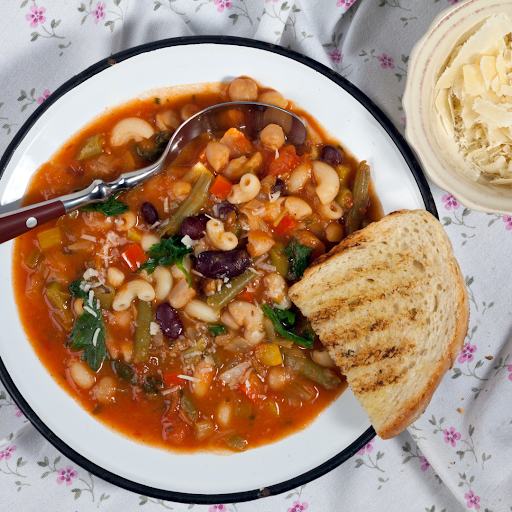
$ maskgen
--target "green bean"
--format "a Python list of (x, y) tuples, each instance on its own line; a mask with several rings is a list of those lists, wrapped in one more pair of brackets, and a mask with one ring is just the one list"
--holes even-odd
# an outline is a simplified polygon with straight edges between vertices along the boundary
[(150, 323), (152, 319), (152, 309), (150, 304), (141, 300), (137, 300), (136, 304), (137, 316), (137, 324), (135, 332), (134, 351), (134, 363), (141, 363), (147, 361), (149, 357), (149, 349), (151, 340), (150, 331)]
[(285, 245), (281, 243), (277, 243), (271, 248), (270, 252), (270, 256), (271, 264), (275, 267), (277, 271), (285, 280), (289, 272), (290, 264), (286, 255), (285, 250)]
[(43, 258), (43, 254), (42, 253), (39, 249), (35, 248), (34, 248), (28, 257), (25, 262), (26, 266), (27, 266), (32, 269), (35, 269)]
[(238, 435), (234, 435), (227, 439), (226, 442), (227, 446), (232, 449), (238, 451), (242, 451), (246, 448), (247, 441), (240, 436)]
[(284, 360), (285, 364), (292, 369), (297, 371), (303, 376), (321, 385), (327, 389), (335, 389), (341, 381), (338, 376), (322, 367), (310, 359), (304, 354), (300, 353), (297, 349), (290, 349), (283, 347), (280, 349), (284, 356)]
[(97, 134), (87, 139), (84, 145), (81, 149), (79, 154), (76, 160), (83, 160), (101, 154), (103, 150), (103, 146), (105, 145), (105, 138), (103, 134)]
[(115, 289), (111, 286), (107, 284), (104, 284), (94, 288), (94, 292), (96, 299), (100, 301), (100, 305), (102, 309), (109, 310), (111, 309), (112, 304), (115, 294)]
[(346, 235), (349, 235), (360, 229), (361, 223), (367, 208), (370, 177), (370, 169), (366, 162), (367, 161), (362, 161), (359, 166), (355, 178), (353, 190), (353, 199), (354, 203), (348, 214), (345, 226)]
[(213, 175), (208, 171), (204, 171), (199, 177), (193, 186), (189, 194), (186, 198), (180, 205), (169, 220), (168, 224), (161, 230), (160, 235), (161, 237), (165, 236), (169, 237), (178, 233), (184, 220), (184, 219), (197, 213), (205, 203), (209, 196), (209, 190), (211, 183), (213, 180)]
[(257, 274), (256, 274), (250, 270), (246, 270), (243, 274), (232, 279), (227, 283), (222, 286), (221, 290), (207, 298), (207, 304), (212, 307), (219, 309), (225, 306), (241, 292), (252, 280), (256, 278)]
[(193, 402), (188, 390), (182, 388), (181, 392), (180, 405), (183, 410), (189, 417), (192, 422), (196, 423), (199, 417), (199, 414), (197, 409)]
[(53, 281), (46, 284), (45, 289), (46, 296), (53, 307), (57, 309), (60, 314), (60, 323), (65, 327), (70, 327), (73, 321), (73, 320), (69, 304), (71, 298), (71, 294), (62, 290), (61, 286), (57, 281)]

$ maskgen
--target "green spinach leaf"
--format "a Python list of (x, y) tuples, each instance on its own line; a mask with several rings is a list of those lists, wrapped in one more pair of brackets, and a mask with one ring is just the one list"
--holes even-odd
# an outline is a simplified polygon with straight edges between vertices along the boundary
[(295, 275), (297, 279), (301, 278), (309, 263), (309, 258), (314, 250), (313, 248), (307, 246), (301, 245), (295, 237), (293, 237), (291, 242), (287, 246), (285, 251), (289, 261), (291, 262), (291, 267), (290, 269), (291, 273)]
[(111, 196), (106, 202), (96, 203), (85, 206), (80, 209), (88, 212), (98, 212), (103, 214), (106, 216), (114, 216), (123, 214), (130, 210), (130, 206), (125, 203), (116, 200), (117, 196), (122, 192), (118, 192), (118, 193)]
[(214, 337), (227, 333), (228, 329), (225, 325), (219, 324), (208, 323), (208, 328)]

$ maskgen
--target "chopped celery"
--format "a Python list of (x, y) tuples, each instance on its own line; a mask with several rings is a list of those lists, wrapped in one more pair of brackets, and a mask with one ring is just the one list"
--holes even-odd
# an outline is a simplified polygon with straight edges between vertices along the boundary
[(45, 289), (46, 296), (53, 307), (57, 309), (62, 319), (62, 325), (65, 327), (70, 327), (73, 320), (70, 308), (70, 304), (71, 294), (68, 292), (63, 290), (60, 284), (54, 280), (46, 284)]
[(340, 181), (340, 186), (343, 187), (347, 187), (351, 172), (351, 171), (350, 167), (343, 165), (337, 165), (336, 168), (335, 168), (338, 174)]
[(214, 433), (214, 429), (215, 427), (212, 421), (206, 419), (197, 422), (194, 426), (194, 431), (196, 439), (201, 440), (207, 439), (209, 437)]
[(270, 256), (271, 264), (276, 267), (277, 271), (285, 280), (289, 272), (290, 264), (288, 258), (285, 252), (285, 245), (281, 243), (277, 243), (271, 248), (270, 252)]
[(42, 251), (38, 250), (40, 249), (34, 248), (26, 260), (25, 263), (29, 268), (34, 269), (38, 266), (41, 261), (43, 257)]
[(243, 451), (247, 445), (247, 441), (240, 436), (238, 435), (234, 435), (227, 439), (226, 442), (227, 446), (232, 449), (238, 451)]
[(252, 404), (247, 399), (243, 398), (240, 401), (236, 402), (235, 406), (234, 411), (235, 416), (240, 417), (249, 418), (251, 417), (253, 413), (252, 408)]
[(335, 389), (341, 381), (338, 376), (331, 371), (320, 366), (307, 357), (306, 354), (301, 353), (300, 349), (290, 349), (282, 347), (281, 350), (283, 352), (285, 364), (305, 377), (321, 385), (327, 389)]
[(94, 288), (94, 292), (96, 299), (100, 300), (100, 305), (102, 309), (109, 310), (111, 309), (112, 303), (115, 295), (115, 291), (113, 287), (105, 283), (105, 284), (99, 286)]
[(57, 227), (51, 229), (43, 231), (37, 234), (38, 241), (41, 249), (45, 250), (60, 244), (61, 242), (61, 238), (60, 229)]
[(187, 414), (191, 421), (195, 423), (198, 421), (199, 413), (196, 407), (193, 402), (191, 397), (187, 389), (182, 389), (180, 393), (181, 395), (180, 401), (180, 405), (183, 411)]
[(127, 235), (126, 235), (129, 240), (135, 242), (140, 242), (142, 238), (142, 234), (138, 231), (134, 229), (130, 229), (129, 231), (128, 229)]
[(103, 152), (103, 148), (105, 144), (105, 136), (102, 134), (97, 134), (87, 139), (84, 145), (81, 149), (78, 156), (77, 155), (77, 160), (82, 160), (96, 156)]
[(135, 332), (134, 353), (134, 363), (141, 363), (147, 361), (149, 357), (149, 349), (151, 340), (150, 329), (150, 323), (152, 319), (152, 309), (150, 304), (141, 300), (137, 300), (136, 304), (137, 316), (137, 324)]

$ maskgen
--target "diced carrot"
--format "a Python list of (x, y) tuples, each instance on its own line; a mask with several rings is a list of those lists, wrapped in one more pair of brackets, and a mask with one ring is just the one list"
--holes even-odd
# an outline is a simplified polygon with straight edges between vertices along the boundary
[(131, 245), (128, 249), (121, 254), (122, 258), (131, 270), (134, 271), (138, 270), (148, 259), (147, 255), (143, 251), (139, 245), (135, 243)]
[(292, 170), (300, 161), (300, 157), (296, 154), (296, 150), (294, 146), (290, 145), (282, 148), (279, 151), (279, 156), (270, 162), (267, 168), (266, 173), (267, 177), (268, 175), (277, 176), (286, 173)]
[(182, 378), (181, 378), (177, 376), (181, 374), (181, 370), (175, 370), (167, 372), (163, 375), (164, 381), (167, 387), (172, 387), (176, 385), (180, 385), (181, 386), (184, 382)]
[(230, 155), (232, 158), (241, 156), (250, 153), (252, 146), (250, 142), (244, 135), (244, 134), (235, 128), (229, 128), (220, 140), (220, 142), (226, 145), (230, 150)]
[(282, 236), (294, 229), (297, 223), (289, 213), (286, 213), (279, 223), (274, 229), (274, 231), (277, 235)]
[(299, 230), (297, 234), (297, 239), (300, 244), (306, 246), (310, 247), (314, 249), (314, 251), (311, 255), (309, 261), (312, 262), (317, 258), (322, 255), (326, 252), (326, 248), (325, 244), (308, 230)]
[(215, 180), (210, 190), (211, 193), (221, 199), (225, 199), (229, 194), (232, 188), (232, 183), (227, 179), (220, 175), (218, 175)]
[(254, 296), (253, 292), (249, 291), (246, 287), (238, 296), (237, 299), (243, 300), (249, 302), (253, 302)]

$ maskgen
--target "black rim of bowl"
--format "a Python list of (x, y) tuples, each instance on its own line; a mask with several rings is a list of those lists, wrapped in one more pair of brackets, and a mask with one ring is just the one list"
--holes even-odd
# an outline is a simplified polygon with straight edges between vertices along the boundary
[[(185, 45), (212, 44), (243, 46), (271, 52), (289, 58), (309, 67), (336, 83), (367, 109), (392, 139), (403, 157), (416, 181), (427, 210), (438, 218), (437, 210), (430, 189), (420, 166), (411, 149), (397, 129), (381, 110), (363, 93), (352, 84), (333, 70), (306, 56), (279, 46), (255, 40), (225, 36), (196, 36), (162, 40), (141, 45), (118, 53), (100, 61), (70, 79), (55, 91), (28, 119), (14, 137), (0, 160), (0, 179), (3, 174), (15, 150), (34, 124), (44, 112), (64, 94), (93, 76), (115, 64), (140, 54), (168, 47)], [(71, 460), (93, 474), (113, 484), (130, 491), (154, 498), (184, 503), (207, 504), (242, 502), (280, 494), (323, 476), (351, 457), (376, 436), (373, 427), (368, 428), (358, 439), (337, 455), (312, 470), (291, 479), (265, 488), (225, 494), (204, 494), (184, 493), (159, 489), (140, 484), (114, 474), (86, 459), (56, 436), (34, 412), (19, 392), (0, 358), (0, 377), (9, 393), (24, 414), (43, 436), (56, 448)]]

